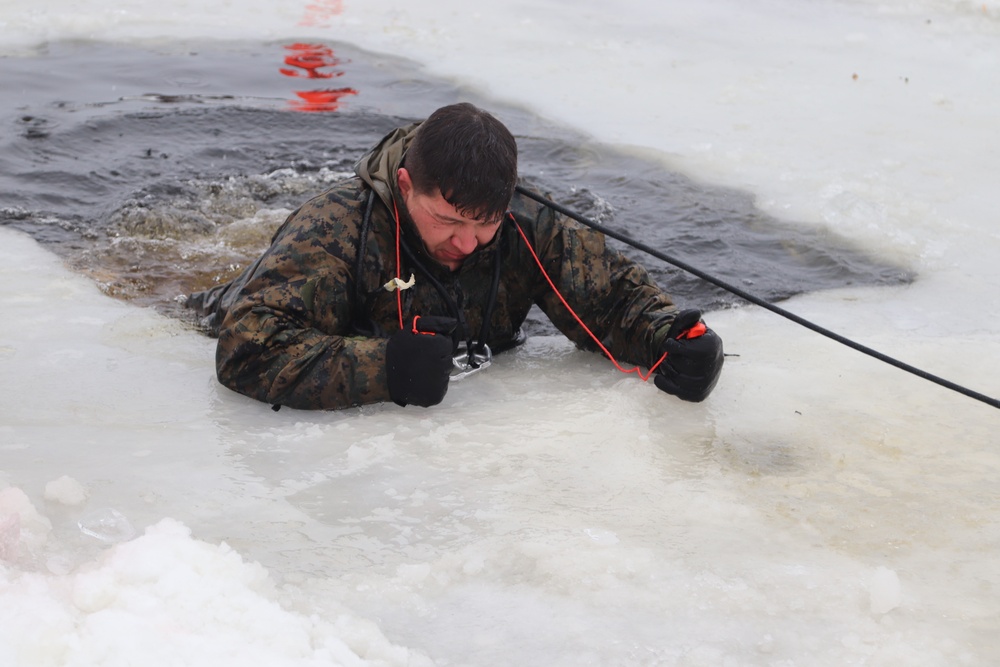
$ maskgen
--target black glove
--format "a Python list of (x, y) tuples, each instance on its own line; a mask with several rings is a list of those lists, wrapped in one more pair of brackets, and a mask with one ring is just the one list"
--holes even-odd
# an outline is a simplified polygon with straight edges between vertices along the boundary
[(668, 356), (661, 365), (655, 378), (655, 383), (658, 388), (683, 400), (697, 402), (704, 401), (716, 385), (724, 360), (723, 345), (720, 337), (701, 323), (701, 312), (695, 308), (678, 313), (666, 336), (663, 347)]
[(386, 350), (386, 370), (389, 393), (393, 401), (401, 407), (410, 404), (427, 407), (440, 403), (447, 392), (454, 351), (452, 335), (458, 321), (449, 317), (427, 316), (414, 318), (413, 324), (396, 332), (389, 338)]

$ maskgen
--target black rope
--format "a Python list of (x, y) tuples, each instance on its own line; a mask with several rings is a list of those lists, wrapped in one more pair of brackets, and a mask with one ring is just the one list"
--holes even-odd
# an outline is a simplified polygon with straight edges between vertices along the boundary
[(741, 298), (844, 345), (895, 367), (996, 408), (1000, 408), (1000, 400), (982, 394), (902, 362), (838, 334), (766, 301), (735, 286), (704, 272), (689, 264), (665, 254), (643, 243), (593, 221), (561, 205), (518, 185), (517, 192), (585, 225), (688, 272)]
[[(485, 348), (499, 289), (501, 270), (501, 256), (504, 249), (502, 244), (503, 238), (503, 234), (501, 230), (496, 237), (496, 246), (494, 249), (494, 261), (493, 274), (490, 291), (486, 305), (483, 311), (483, 319), (480, 332), (477, 349), (479, 353), (483, 352)], [(506, 224), (506, 217), (505, 215), (500, 224), (502, 225)]]

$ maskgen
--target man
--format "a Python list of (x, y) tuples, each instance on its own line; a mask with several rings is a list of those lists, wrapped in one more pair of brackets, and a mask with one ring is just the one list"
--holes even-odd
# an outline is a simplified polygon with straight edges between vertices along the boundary
[(335, 409), (389, 400), (401, 405), (432, 406), (444, 399), (456, 354), (472, 368), (486, 363), (491, 354), (522, 342), (520, 327), (533, 303), (539, 305), (559, 330), (584, 349), (604, 347), (613, 358), (650, 369), (667, 353), (657, 370), (656, 386), (685, 400), (702, 401), (714, 387), (723, 362), (721, 339), (712, 331), (684, 335), (700, 322), (699, 311), (678, 312), (668, 295), (655, 286), (644, 269), (606, 246), (604, 236), (567, 220), (529, 198), (516, 194), (517, 152), (514, 136), (491, 115), (465, 103), (440, 108), (425, 121), (392, 131), (356, 164), (356, 177), (337, 184), (293, 213), (276, 233), (268, 250), (233, 283), (191, 296), (189, 302), (218, 333), (217, 370), (219, 380), (231, 389), (268, 403), (304, 409)]

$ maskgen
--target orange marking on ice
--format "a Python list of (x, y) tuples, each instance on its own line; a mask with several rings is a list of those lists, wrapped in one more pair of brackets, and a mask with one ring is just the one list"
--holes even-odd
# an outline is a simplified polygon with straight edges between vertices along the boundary
[[(345, 72), (340, 70), (326, 71), (322, 70), (339, 66), (343, 61), (336, 56), (332, 48), (322, 44), (294, 43), (285, 46), (287, 53), (283, 62), (290, 67), (278, 68), (281, 74), (288, 77), (310, 79), (332, 79), (342, 76)], [(338, 110), (341, 97), (358, 94), (357, 90), (347, 87), (336, 89), (325, 89), (306, 91), (294, 91), (300, 100), (290, 100), (290, 105), (293, 110), (309, 112), (329, 112)]]
[(332, 49), (321, 44), (314, 44), (296, 43), (284, 46), (290, 53), (284, 57), (285, 64), (298, 69), (279, 68), (279, 72), (287, 76), (309, 78), (332, 78), (341, 76), (344, 72), (325, 72), (317, 71), (321, 68), (340, 66), (341, 60), (336, 57)]
[(304, 15), (297, 25), (311, 27), (330, 27), (330, 18), (339, 15), (343, 12), (343, 4), (342, 0), (318, 0), (306, 5)]
[(305, 91), (294, 91), (301, 100), (290, 100), (290, 105), (293, 110), (305, 112), (329, 112), (338, 110), (341, 97), (355, 95), (359, 92), (351, 88)]

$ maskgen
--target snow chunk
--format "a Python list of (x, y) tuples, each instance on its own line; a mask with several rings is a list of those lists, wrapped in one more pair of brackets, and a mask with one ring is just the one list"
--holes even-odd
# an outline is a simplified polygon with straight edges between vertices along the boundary
[(15, 486), (0, 490), (0, 560), (15, 561), (23, 549), (29, 552), (36, 551), (45, 544), (52, 527), (51, 522), (37, 511), (23, 491)]
[(873, 573), (870, 584), (870, 609), (873, 614), (885, 614), (899, 606), (901, 599), (901, 585), (897, 573), (893, 570), (879, 566)]
[(76, 506), (83, 504), (86, 500), (88, 496), (88, 492), (81, 483), (69, 476), (63, 474), (63, 476), (46, 484), (44, 494), (45, 499), (53, 502), (57, 502), (65, 505)]

